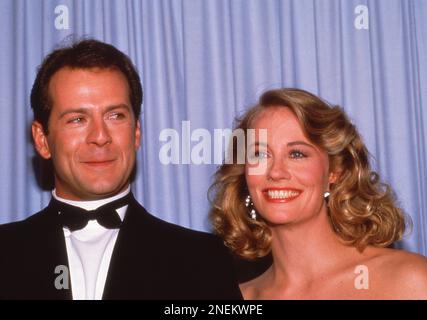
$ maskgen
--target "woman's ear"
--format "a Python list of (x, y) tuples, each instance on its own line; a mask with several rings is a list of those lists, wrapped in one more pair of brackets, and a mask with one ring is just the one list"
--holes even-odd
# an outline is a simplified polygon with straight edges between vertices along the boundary
[(336, 183), (338, 181), (340, 174), (340, 173), (336, 171), (333, 171), (329, 173), (329, 177), (328, 180), (330, 184), (332, 183)]
[(32, 134), (35, 148), (41, 157), (45, 159), (50, 159), (51, 155), (48, 143), (46, 134), (41, 123), (37, 121), (33, 121), (31, 129), (32, 129)]

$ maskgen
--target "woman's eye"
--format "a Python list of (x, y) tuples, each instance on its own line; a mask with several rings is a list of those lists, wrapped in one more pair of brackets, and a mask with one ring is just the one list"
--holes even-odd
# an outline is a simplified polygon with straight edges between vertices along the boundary
[(265, 152), (260, 151), (256, 151), (255, 153), (255, 157), (259, 159), (264, 159), (268, 158), (268, 154)]
[(306, 154), (299, 150), (292, 150), (290, 154), (291, 158), (296, 159), (306, 158), (307, 157)]
[(257, 160), (263, 160), (268, 158), (268, 153), (266, 152), (260, 151), (256, 151), (251, 154), (251, 158)]
[(268, 153), (266, 152), (260, 151), (256, 150), (258, 151), (249, 151), (247, 156), (249, 160), (258, 162), (258, 161), (267, 159), (268, 157)]

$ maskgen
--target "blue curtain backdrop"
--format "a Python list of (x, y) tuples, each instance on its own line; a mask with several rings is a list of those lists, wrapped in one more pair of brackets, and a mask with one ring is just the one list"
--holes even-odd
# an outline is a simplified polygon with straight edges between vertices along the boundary
[[(426, 255), (427, 251), (427, 135), (427, 1), (422, 0), (118, 0), (0, 0), (0, 134), (2, 145), (0, 153), (0, 223), (20, 220), (38, 211), (48, 203), (51, 194), (41, 189), (36, 181), (32, 163), (34, 154), (29, 132), (32, 115), (29, 102), (29, 94), (37, 68), (45, 54), (69, 38), (92, 37), (111, 43), (129, 55), (140, 71), (145, 94), (141, 119), (143, 130), (143, 143), (138, 155), (138, 171), (133, 187), (136, 197), (154, 214), (163, 219), (198, 230), (209, 230), (207, 190), (222, 153), (215, 153), (214, 130), (231, 128), (236, 115), (255, 103), (260, 94), (267, 89), (285, 86), (298, 87), (318, 94), (332, 103), (342, 105), (358, 127), (373, 156), (372, 164), (394, 188), (402, 206), (412, 218), (414, 227), (401, 244), (406, 249)], [(179, 164), (164, 164), (161, 160), (162, 147), (167, 144), (160, 135), (169, 128), (177, 131), (180, 147), (172, 154), (179, 157)], [(198, 164), (198, 146), (212, 138), (210, 163)], [(182, 157), (192, 150), (195, 155), (188, 160)], [(204, 149), (205, 162), (209, 162), (209, 153)]]

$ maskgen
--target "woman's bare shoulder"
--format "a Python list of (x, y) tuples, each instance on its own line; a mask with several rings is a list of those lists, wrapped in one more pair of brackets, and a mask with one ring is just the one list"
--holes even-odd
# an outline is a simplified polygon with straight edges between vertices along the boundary
[(402, 296), (402, 299), (427, 299), (427, 258), (423, 256), (413, 253), (402, 251), (398, 251), (398, 255), (396, 252), (396, 279), (398, 283), (405, 284), (400, 287), (400, 292)]
[(425, 256), (407, 251), (398, 249), (379, 249), (381, 250), (378, 258), (382, 264), (388, 264), (391, 271), (405, 274), (409, 271), (415, 272), (422, 274), (427, 274), (427, 259)]
[(373, 260), (377, 260), (374, 264), (376, 271), (375, 273), (380, 285), (383, 287), (384, 291), (389, 293), (390, 296), (396, 299), (427, 299), (427, 258), (421, 255), (402, 250), (390, 249), (380, 249)]

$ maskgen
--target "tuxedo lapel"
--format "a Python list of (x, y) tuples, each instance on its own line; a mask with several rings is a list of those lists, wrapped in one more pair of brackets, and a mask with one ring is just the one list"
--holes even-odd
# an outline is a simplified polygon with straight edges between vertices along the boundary
[[(72, 299), (71, 283), (69, 275), (69, 268), (65, 240), (62, 228), (59, 224), (55, 213), (49, 205), (38, 217), (34, 217), (34, 222), (37, 226), (32, 225), (29, 231), (31, 234), (30, 241), (35, 241), (36, 243), (29, 244), (29, 248), (38, 248), (35, 250), (33, 249), (28, 252), (29, 261), (34, 261), (32, 272), (36, 286), (35, 291), (36, 296), (39, 296), (38, 291), (43, 299)], [(58, 289), (55, 285), (55, 281), (65, 285), (68, 281), (68, 289)], [(65, 266), (66, 268), (60, 267)]]
[(150, 229), (151, 224), (149, 215), (142, 206), (139, 205), (133, 197), (128, 206), (124, 221), (119, 233), (112, 255), (103, 295), (103, 299), (149, 299), (152, 285), (155, 285), (155, 280), (150, 275), (155, 267), (156, 251), (153, 245), (150, 241), (151, 235)]
[[(15, 222), (1, 226), (0, 231), (0, 299), (30, 299), (34, 300), (71, 299), (71, 282), (67, 281), (69, 289), (56, 288), (55, 281), (58, 277), (65, 277), (66, 282), (69, 272), (65, 241), (62, 229), (55, 213), (49, 205), (48, 207), (23, 221)], [(67, 283), (60, 280), (59, 283)]]

